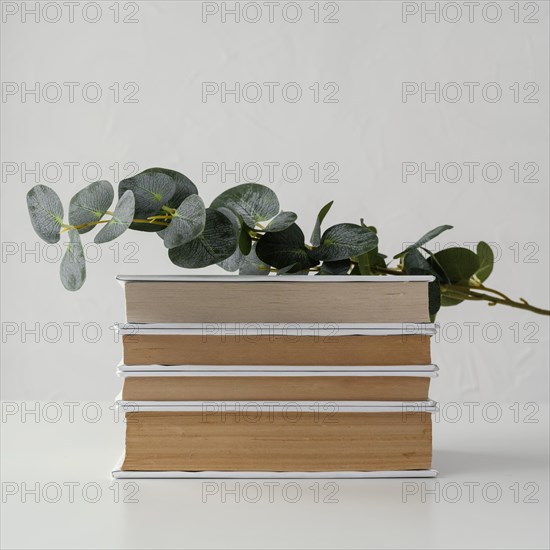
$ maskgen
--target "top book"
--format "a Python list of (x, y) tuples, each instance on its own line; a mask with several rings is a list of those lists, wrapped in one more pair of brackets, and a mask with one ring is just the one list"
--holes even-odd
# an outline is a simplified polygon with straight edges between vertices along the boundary
[(430, 276), (306, 276), (295, 275), (267, 276), (121, 276), (116, 278), (124, 284), (126, 303), (126, 323), (173, 324), (186, 323), (311, 323), (360, 324), (429, 323), (428, 283), (434, 279)]

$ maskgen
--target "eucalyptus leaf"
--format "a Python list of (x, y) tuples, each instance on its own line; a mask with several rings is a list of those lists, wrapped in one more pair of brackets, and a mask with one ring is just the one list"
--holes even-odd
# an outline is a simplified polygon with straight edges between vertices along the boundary
[(299, 264), (293, 264), (277, 270), (276, 276), (285, 275), (309, 275), (309, 269), (300, 269)]
[[(238, 245), (232, 255), (216, 264), (226, 271), (230, 272), (234, 272), (239, 270), (245, 259), (245, 256), (240, 249)], [(217, 210), (220, 212), (230, 220), (236, 234), (242, 234), (244, 226), (242, 228), (240, 218), (230, 210), (222, 207)]]
[(323, 233), (320, 246), (312, 251), (310, 256), (318, 260), (331, 261), (342, 260), (354, 256), (358, 256), (376, 248), (378, 244), (378, 239), (377, 235), (365, 227), (354, 224), (345, 223), (332, 226)]
[(296, 271), (300, 271), (315, 266), (318, 262), (310, 257), (309, 251), (305, 246), (305, 240), (303, 232), (296, 224), (292, 224), (290, 227), (282, 231), (273, 233), (266, 233), (257, 244), (256, 248), (256, 252), (259, 258), (265, 263), (278, 269), (282, 269), (288, 266), (294, 266)]
[(144, 171), (144, 173), (153, 173), (151, 174), (161, 173), (170, 177), (175, 186), (175, 190), (173, 196), (164, 204), (171, 208), (178, 208), (185, 199), (191, 195), (198, 195), (198, 190), (196, 186), (188, 177), (181, 173), (173, 170), (158, 168), (151, 168)]
[(135, 203), (135, 199), (132, 191), (127, 190), (119, 200), (114, 210), (112, 218), (101, 230), (95, 237), (93, 241), (97, 244), (100, 244), (114, 240), (124, 233), (130, 225), (134, 217)]
[(169, 225), (163, 233), (164, 245), (168, 248), (173, 248), (184, 244), (191, 241), (199, 236), (204, 229), (206, 221), (206, 210), (203, 200), (197, 195), (189, 195), (176, 210)]
[(223, 207), (228, 208), (241, 217), (242, 221), (249, 227), (254, 228), (257, 223), (269, 220), (279, 213), (279, 202), (277, 197), (273, 190), (263, 185), (254, 183), (247, 183), (239, 185), (228, 190), (219, 195), (211, 204), (211, 208), (216, 209)]
[(372, 250), (364, 254), (362, 254), (356, 257), (358, 263), (359, 273), (362, 275), (372, 275), (379, 274), (378, 269), (382, 268), (382, 269), (386, 268), (386, 264), (384, 258), (386, 257), (378, 252), (378, 246)]
[(316, 221), (310, 240), (312, 245), (315, 247), (319, 246), (321, 243), (321, 225), (324, 219), (332, 206), (334, 201), (331, 201), (322, 208), (318, 214)]
[[(173, 197), (176, 191), (176, 185), (171, 176), (158, 169), (153, 168), (121, 181), (119, 184), (118, 192), (120, 198), (128, 189), (133, 192), (135, 199), (135, 219), (144, 219), (162, 213), (162, 207), (168, 204)], [(159, 231), (163, 229), (164, 225), (139, 222), (135, 222), (131, 224), (130, 229), (145, 231)]]
[(394, 259), (400, 258), (402, 256), (407, 252), (412, 249), (418, 248), (422, 246), (445, 231), (453, 228), (453, 226), (447, 225), (443, 225), (435, 228), (431, 230), (424, 235), (413, 244), (409, 246), (404, 250), (398, 254), (394, 256)]
[(63, 286), (70, 291), (75, 291), (80, 289), (85, 282), (86, 274), (86, 267), (84, 251), (78, 231), (74, 229), (68, 230), (69, 241), (65, 253), (60, 265), (60, 276)]
[[(70, 202), (68, 215), (70, 225), (77, 226), (101, 220), (112, 204), (114, 197), (114, 191), (112, 185), (107, 181), (102, 180), (91, 183), (73, 196)], [(88, 232), (95, 228), (95, 224), (84, 228), (78, 229), (79, 234), (83, 234)]]
[(437, 275), (427, 259), (422, 255), (418, 249), (414, 248), (405, 253), (403, 262), (404, 266), (404, 272), (409, 275), (432, 275), (436, 277), (435, 280), (428, 283), (429, 312), (431, 320), (433, 321), (442, 304), (442, 299), (439, 280), (438, 281)]
[(245, 256), (244, 260), (239, 269), (239, 275), (251, 275), (266, 276), (270, 274), (270, 266), (260, 260), (257, 255), (255, 250), (256, 246), (254, 243), (249, 254)]
[(320, 268), (319, 275), (346, 275), (350, 269), (351, 263), (349, 259), (343, 259), (345, 260), (331, 261), (326, 261), (322, 263)]
[(274, 218), (273, 218), (265, 228), (265, 232), (278, 232), (286, 229), (296, 221), (297, 215), (293, 212), (281, 212)]
[(197, 238), (187, 243), (169, 250), (169, 258), (176, 266), (187, 268), (199, 268), (208, 266), (222, 261), (231, 256), (237, 248), (237, 235), (231, 222), (227, 217), (220, 212), (209, 207), (206, 211), (206, 222), (204, 230)]
[(479, 267), (472, 277), (476, 283), (482, 283), (489, 277), (492, 272), (494, 264), (494, 254), (492, 248), (485, 241), (480, 241), (476, 247), (476, 251), (479, 262)]
[(436, 315), (443, 304), (442, 303), (442, 296), (439, 282), (436, 278), (435, 280), (428, 283), (429, 313), (431, 322), (434, 322)]
[(464, 301), (463, 299), (451, 298), (448, 296), (442, 293), (441, 298), (441, 306), (445, 307), (449, 307), (457, 305), (463, 302)]
[(243, 224), (240, 229), (239, 240), (238, 244), (241, 252), (245, 256), (249, 254), (252, 246), (252, 239), (249, 233), (249, 228)]
[(441, 250), (428, 259), (428, 262), (432, 268), (435, 260), (443, 270), (451, 284), (467, 283), (470, 278), (480, 267), (480, 262), (477, 255), (469, 249), (458, 247), (454, 247)]
[(411, 249), (405, 254), (403, 262), (404, 272), (408, 274), (413, 274), (412, 271), (424, 270), (425, 274), (430, 274), (435, 275), (434, 271), (432, 267), (426, 258), (420, 253), (418, 249), (414, 248)]
[(40, 238), (46, 242), (52, 244), (59, 242), (60, 238), (60, 230), (63, 223), (64, 210), (60, 199), (55, 191), (49, 187), (44, 185), (36, 185), (28, 191), (26, 198), (28, 210), (33, 228)]

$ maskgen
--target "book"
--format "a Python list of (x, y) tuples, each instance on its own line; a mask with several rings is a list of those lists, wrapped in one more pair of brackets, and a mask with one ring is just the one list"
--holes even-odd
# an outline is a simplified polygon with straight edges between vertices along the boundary
[(317, 400), (362, 401), (422, 401), (428, 399), (430, 379), (437, 376), (437, 366), (430, 371), (374, 371), (365, 371), (355, 368), (355, 372), (342, 369), (320, 371), (296, 370), (292, 371), (252, 367), (247, 371), (241, 370), (213, 371), (207, 366), (183, 367), (178, 371), (164, 371), (160, 370), (132, 372), (119, 370), (119, 374), (123, 379), (122, 399), (129, 401), (157, 401), (262, 400), (273, 401), (282, 400), (313, 401)]
[(337, 326), (331, 328), (309, 329), (298, 326), (288, 327), (273, 324), (268, 330), (252, 325), (236, 325), (229, 328), (225, 325), (208, 326), (204, 328), (168, 326), (164, 328), (147, 325), (122, 325), (119, 329), (123, 346), (123, 362), (127, 365), (160, 364), (165, 365), (291, 365), (295, 366), (328, 365), (366, 366), (371, 365), (426, 365), (431, 363), (430, 337), (435, 331), (435, 326), (428, 324), (423, 325), (405, 324), (391, 327), (345, 329)]
[(430, 470), (432, 459), (432, 433), (431, 412), (435, 410), (433, 402), (402, 404), (395, 403), (391, 406), (376, 406), (371, 402), (296, 402), (292, 403), (214, 402), (163, 405), (143, 403), (130, 404), (121, 401), (122, 406), (134, 407), (133, 412), (126, 412), (126, 448), (121, 470), (143, 472), (167, 471), (249, 471), (254, 472), (389, 471)]
[(124, 411), (126, 424), (126, 452), (113, 473), (116, 478), (325, 477), (433, 477), (431, 415), (437, 405), (428, 399), (431, 380), (439, 369), (431, 363), (430, 340), (437, 328), (429, 322), (428, 284), (433, 277), (282, 276), (271, 277), (201, 276), (120, 276), (126, 296), (126, 323), (116, 326), (123, 346), (123, 361), (116, 370), (124, 383), (117, 405)]
[(274, 323), (429, 323), (428, 284), (434, 278), (430, 276), (312, 276), (289, 275), (260, 277), (228, 276), (118, 276), (118, 280), (123, 283), (126, 301), (126, 319), (128, 323)]
[(434, 469), (421, 470), (381, 471), (318, 471), (314, 472), (294, 471), (279, 472), (267, 471), (245, 471), (241, 470), (229, 471), (165, 471), (153, 470), (147, 471), (129, 470), (125, 471), (121, 469), (124, 461), (124, 456), (122, 456), (112, 470), (111, 474), (114, 479), (358, 479), (431, 478), (438, 476), (438, 471)]

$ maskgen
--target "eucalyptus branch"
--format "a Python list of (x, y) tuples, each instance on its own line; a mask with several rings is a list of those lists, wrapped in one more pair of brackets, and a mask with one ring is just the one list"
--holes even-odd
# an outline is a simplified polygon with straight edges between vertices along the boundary
[[(550, 310), (546, 310), (532, 305), (525, 300), (521, 298), (520, 301), (515, 301), (508, 298), (500, 298), (481, 293), (470, 287), (465, 287), (461, 285), (442, 285), (441, 288), (442, 294), (451, 298), (475, 301), (487, 301), (491, 305), (501, 304), (510, 307), (530, 311), (542, 315), (550, 316)], [(469, 289), (467, 291), (462, 289)]]
[(482, 284), (474, 286), (460, 285), (456, 285), (456, 284), (452, 287), (463, 289), (472, 290), (470, 289), (476, 290), (476, 289), (495, 294), (508, 301), (514, 301), (506, 295), (500, 291), (493, 289), (487, 287)]
[(512, 300), (504, 293), (484, 285), (493, 270), (495, 258), (491, 247), (481, 240), (474, 251), (461, 247), (445, 248), (433, 253), (426, 244), (452, 227), (446, 224), (434, 228), (392, 258), (379, 252), (380, 241), (377, 229), (362, 220), (358, 223), (338, 223), (322, 231), (321, 226), (332, 206), (333, 200), (320, 209), (310, 239), (306, 239), (294, 212), (282, 210), (275, 192), (268, 187), (254, 183), (241, 184), (222, 192), (207, 207), (192, 181), (181, 173), (161, 168), (152, 168), (119, 182), (118, 200), (113, 210), (111, 203), (115, 194), (112, 184), (104, 180), (91, 183), (76, 193), (69, 203), (68, 222), (64, 221), (64, 208), (56, 191), (44, 185), (36, 185), (27, 193), (27, 204), (33, 229), (47, 243), (58, 243), (61, 233), (68, 234), (69, 242), (60, 269), (62, 284), (69, 290), (78, 290), (86, 279), (86, 259), (80, 236), (101, 225), (94, 238), (96, 244), (107, 243), (119, 237), (128, 229), (159, 234), (151, 242), (165, 247), (171, 262), (177, 266), (188, 269), (217, 265), (228, 271), (246, 275), (267, 275), (271, 272), (291, 274), (309, 273), (313, 276), (336, 275), (432, 275), (435, 282), (429, 286), (430, 316), (434, 318), (441, 304), (440, 294), (458, 300), (485, 302), (493, 306), (499, 304), (544, 315), (550, 314), (548, 310), (533, 306), (523, 299)]

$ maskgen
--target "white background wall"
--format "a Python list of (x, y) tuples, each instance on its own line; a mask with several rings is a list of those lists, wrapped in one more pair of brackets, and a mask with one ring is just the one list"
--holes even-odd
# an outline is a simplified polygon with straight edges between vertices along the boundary
[[(67, 8), (57, 2), (40, 15), (23, 17), (24, 6), (3, 2), (2, 79), (2, 397), (5, 399), (109, 401), (120, 390), (115, 368), (121, 350), (108, 327), (123, 318), (123, 292), (115, 282), (115, 274), (181, 273), (169, 260), (156, 235), (128, 232), (115, 246), (103, 246), (100, 260), (88, 264), (88, 281), (79, 293), (65, 292), (58, 279), (59, 262), (47, 260), (57, 252), (35, 237), (27, 215), (24, 195), (35, 183), (46, 183), (57, 191), (67, 205), (70, 197), (90, 180), (99, 179), (92, 174), (97, 164), (103, 177), (117, 184), (136, 164), (140, 170), (159, 165), (184, 172), (196, 183), (207, 202), (229, 186), (247, 181), (227, 175), (203, 177), (203, 163), (298, 163), (304, 173), (297, 183), (284, 178), (279, 167), (272, 183), (265, 169), (259, 181), (274, 187), (284, 209), (296, 210), (300, 223), (309, 236), (317, 210), (331, 199), (336, 199), (327, 223), (337, 223), (362, 218), (379, 228), (381, 250), (391, 255), (429, 229), (446, 222), (456, 229), (441, 236), (433, 246), (462, 245), (482, 239), (492, 243), (501, 256), (489, 281), (493, 287), (548, 308), (548, 2), (522, 4), (515, 24), (511, 2), (495, 3), (484, 15), (479, 5), (469, 22), (465, 5), (459, 22), (451, 8), (437, 22), (429, 15), (423, 24), (420, 12), (403, 20), (403, 9), (422, 9), (422, 3), (340, 1), (319, 3), (321, 20), (326, 17), (338, 22), (314, 22), (314, 2), (299, 2), (302, 13), (296, 24), (285, 21), (281, 10), (285, 2), (275, 9), (270, 23), (267, 4), (254, 2), (238, 24), (229, 13), (224, 24), (220, 11), (203, 22), (203, 11), (214, 4), (191, 1), (119, 2), (119, 24), (111, 1), (98, 3), (102, 14), (87, 2), (75, 8), (73, 23)], [(442, 375), (433, 386), (433, 398), (450, 401), (548, 402), (548, 319), (530, 313), (470, 303), (446, 309), (438, 317), (443, 329), (440, 341), (432, 347)], [(473, 182), (420, 181), (418, 175), (402, 182), (402, 162), (496, 162), (503, 169), (500, 182), (486, 182), (478, 171)], [(402, 82), (478, 82), (472, 103), (466, 97), (455, 103), (417, 95), (402, 101)], [(259, 102), (236, 101), (233, 95), (224, 103), (219, 94), (202, 99), (203, 82), (255, 83), (265, 90)], [(514, 183), (511, 164), (537, 163), (537, 182)], [(337, 164), (336, 182), (314, 182), (310, 168), (316, 162)], [(338, 86), (335, 103), (315, 102), (309, 87), (332, 82)], [(56, 84), (45, 86), (51, 100), (20, 94), (24, 85), (56, 83), (64, 93), (55, 99)], [(298, 82), (304, 97), (294, 104), (281, 97), (281, 88), (288, 82)], [(503, 98), (493, 103), (484, 100), (480, 89), (488, 82), (498, 82)], [(528, 81), (539, 85), (538, 103), (523, 103)], [(103, 97), (95, 103), (82, 97), (87, 82), (90, 99), (99, 85)], [(264, 81), (279, 83), (272, 104)], [(509, 86), (520, 82), (520, 102), (515, 102)], [(71, 103), (66, 83), (75, 81), (75, 97)], [(23, 174), (37, 163), (44, 175)], [(295, 7), (285, 6), (287, 20), (295, 17)], [(72, 181), (66, 163), (77, 163)], [(246, 22), (263, 9), (259, 23)], [(111, 168), (117, 162), (121, 173), (115, 174)], [(24, 334), (37, 326), (40, 334)], [(113, 90), (121, 89), (117, 103)], [(92, 259), (98, 248), (88, 249)]]

